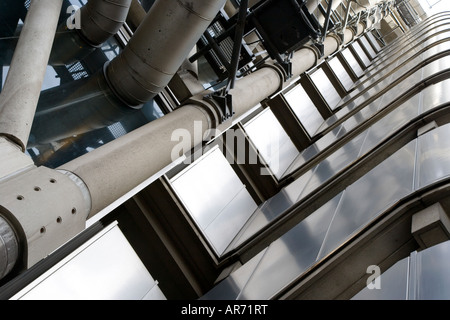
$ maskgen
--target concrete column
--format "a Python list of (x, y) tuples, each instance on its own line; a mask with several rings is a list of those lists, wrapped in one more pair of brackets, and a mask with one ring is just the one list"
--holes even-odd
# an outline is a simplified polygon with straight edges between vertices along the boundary
[(62, 0), (47, 1), (45, 0), (33, 0), (30, 7), (19, 39), (3, 89), (0, 95), (0, 134), (9, 138), (19, 145), (24, 152), (26, 147), (30, 131), (45, 74), (55, 34), (62, 5)]

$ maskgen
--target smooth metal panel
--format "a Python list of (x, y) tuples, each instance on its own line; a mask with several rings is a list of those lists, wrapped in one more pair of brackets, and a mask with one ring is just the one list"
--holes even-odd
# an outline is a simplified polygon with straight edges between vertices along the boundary
[(377, 51), (383, 50), (382, 49), (378, 42), (375, 38), (373, 34), (371, 32), (367, 32), (366, 35), (369, 39), (370, 41), (374, 46)]
[(363, 37), (360, 37), (360, 42), (361, 40), (362, 44), (369, 54), (370, 58), (373, 59), (377, 56), (377, 53), (375, 52), (365, 36), (361, 36)]
[(370, 59), (367, 56), (361, 47), (361, 45), (356, 41), (351, 44), (354, 49), (361, 60), (365, 66), (367, 68), (371, 63)]
[(268, 165), (276, 177), (280, 178), (299, 153), (297, 149), (288, 136), (270, 109), (271, 108), (267, 108), (243, 127), (264, 160)]
[(252, 216), (243, 228), (241, 234), (238, 235), (232, 244), (229, 249), (232, 249), (241, 244), (250, 237), (258, 232), (277, 217), (287, 210), (300, 199), (304, 188), (313, 175), (314, 169), (308, 171), (291, 183), (285, 187), (279, 192), (260, 205), (255, 211)]
[(353, 81), (339, 60), (335, 57), (329, 60), (328, 59), (328, 63), (331, 68), (336, 75), (339, 80), (346, 90), (348, 91), (352, 88), (354, 84)]
[(408, 271), (409, 267), (409, 258), (406, 258), (399, 261), (380, 275), (379, 279), (380, 283), (380, 288), (375, 288), (369, 289), (367, 286), (357, 294), (350, 300), (407, 300)]
[(142, 300), (146, 295), (156, 284), (154, 280), (136, 254), (115, 222), (100, 234), (89, 241), (36, 280), (11, 299), (30, 300)]
[(242, 294), (245, 299), (269, 299), (277, 292), (315, 263), (319, 249), (339, 201), (340, 195), (338, 195), (308, 217), (269, 246), (262, 259), (258, 265), (254, 273), (245, 287)]
[(341, 245), (353, 234), (363, 227), (381, 212), (410, 192), (412, 191), (413, 186), (414, 172), (416, 141), (412, 141), (402, 148), (350, 186), (345, 190), (343, 196), (321, 250), (321, 258), (325, 256)]
[(201, 300), (220, 300), (224, 299), (229, 300), (237, 300), (241, 295), (242, 288), (243, 289), (267, 250), (267, 248), (259, 253), (250, 260), (233, 272), (227, 277), (219, 283), (212, 289), (203, 296), (202, 295)]
[(382, 118), (372, 125), (368, 130), (368, 134), (361, 151), (361, 154), (365, 154), (392, 134), (413, 119), (413, 118), (418, 117), (421, 97), (420, 93), (414, 96)]
[(232, 200), (237, 194), (242, 187), (242, 183), (238, 178), (218, 148), (191, 165), (183, 173), (176, 177), (171, 181), (173, 187), (201, 229), (205, 229)]
[(446, 300), (450, 299), (450, 278), (449, 274), (450, 266), (450, 242), (447, 241), (417, 253), (417, 276), (416, 280), (417, 282), (417, 300)]
[(339, 94), (323, 70), (320, 68), (310, 75), (311, 78), (314, 84), (318, 89), (332, 111), (337, 107), (341, 99)]
[(355, 72), (356, 76), (361, 76), (364, 72), (358, 63), (356, 59), (351, 52), (350, 49), (347, 48), (341, 51), (343, 56), (349, 64), (354, 72)]
[(422, 112), (425, 112), (446, 103), (450, 102), (450, 90), (447, 88), (450, 88), (450, 79), (448, 79), (443, 81), (429, 86), (422, 91)]
[(315, 132), (322, 123), (324, 119), (323, 118), (301, 85), (297, 85), (297, 86), (288, 92), (284, 94), (284, 96), (291, 108), (310, 136), (314, 136)]
[(244, 186), (240, 191), (225, 208), (223, 208), (217, 217), (205, 228), (204, 232), (206, 236), (219, 255), (223, 253), (233, 239), (257, 207), (254, 201)]
[(417, 175), (416, 185), (418, 189), (449, 176), (450, 174), (450, 124), (448, 124), (437, 128), (420, 136), (418, 140), (418, 152)]

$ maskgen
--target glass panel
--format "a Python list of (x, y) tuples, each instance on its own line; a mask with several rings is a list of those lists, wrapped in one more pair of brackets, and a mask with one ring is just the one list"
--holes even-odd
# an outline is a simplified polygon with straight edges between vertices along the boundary
[(342, 200), (337, 211), (325, 240), (324, 245), (321, 251), (321, 257), (324, 257), (340, 245), (353, 234), (364, 226), (380, 212), (384, 210), (407, 194), (412, 191), (413, 187), (415, 158), (416, 140), (411, 142), (384, 161), (346, 189), (343, 195)]
[(246, 299), (269, 299), (292, 280), (305, 271), (315, 263), (320, 247), (337, 205), (339, 201), (340, 195), (338, 195), (281, 237), (270, 245), (242, 293), (242, 297)]
[(223, 251), (233, 239), (256, 208), (256, 204), (222, 153), (219, 148), (215, 148), (170, 180), (172, 186), (199, 227), (215, 249), (218, 254), (222, 254)]
[(446, 300), (450, 299), (450, 278), (449, 274), (450, 266), (450, 261), (449, 257), (450, 253), (450, 242), (447, 241), (417, 253), (418, 263), (417, 285), (418, 289), (417, 300)]
[(120, 300), (165, 299), (164, 295), (147, 295), (157, 284), (145, 267), (118, 227), (115, 223), (90, 240), (37, 279), (11, 299), (28, 300)]
[(363, 63), (367, 68), (370, 64), (371, 63), (369, 58), (367, 56), (358, 42), (357, 41), (352, 43), (352, 46)]
[(323, 122), (323, 118), (313, 103), (304, 89), (301, 85), (297, 85), (297, 86), (288, 92), (284, 94), (284, 96), (289, 104), (291, 108), (310, 136), (314, 136), (315, 132), (322, 123)]
[(281, 178), (288, 167), (293, 161), (299, 152), (286, 133), (270, 109), (271, 108), (267, 108), (249, 122), (244, 125), (244, 129), (260, 153), (265, 162), (266, 162), (274, 174), (276, 178)]
[(322, 69), (318, 69), (318, 70), (311, 74), (310, 76), (315, 85), (318, 89), (321, 94), (324, 98), (330, 108), (333, 110), (337, 107), (341, 99), (340, 95), (338, 93), (333, 85), (325, 73)]
[(363, 36), (359, 38), (362, 43), (362, 44), (369, 54), (371, 59), (374, 59), (376, 56), (376, 52), (375, 52), (365, 36)]
[(417, 170), (417, 187), (421, 188), (450, 175), (450, 139), (447, 138), (450, 136), (450, 125), (445, 125), (423, 135), (419, 136), (419, 146)]
[(341, 83), (348, 92), (353, 86), (353, 81), (341, 63), (338, 58), (333, 58), (328, 61), (329, 65), (332, 69)]
[(369, 289), (367, 286), (352, 298), (352, 300), (407, 300), (408, 271), (409, 267), (409, 258), (406, 258), (399, 261), (380, 275), (380, 289)]
[(346, 60), (358, 78), (359, 77), (364, 73), (364, 72), (360, 66), (356, 59), (351, 52), (350, 49), (347, 48), (341, 51), (343, 56)]

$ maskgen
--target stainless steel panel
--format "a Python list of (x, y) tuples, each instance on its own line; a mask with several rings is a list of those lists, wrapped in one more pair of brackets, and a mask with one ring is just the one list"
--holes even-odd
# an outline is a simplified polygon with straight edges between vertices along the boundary
[(450, 124), (445, 125), (437, 128), (420, 136), (418, 140), (418, 161), (416, 170), (417, 170), (416, 188), (421, 188), (449, 176), (450, 174)]
[[(447, 56), (434, 61), (423, 68), (424, 72), (423, 73), (423, 78), (426, 78), (434, 74), (444, 70), (450, 68), (450, 56)], [(450, 45), (449, 48), (450, 50)]]
[(323, 69), (319, 69), (310, 75), (313, 82), (318, 89), (321, 94), (324, 98), (331, 110), (334, 110), (338, 105), (341, 99), (340, 95), (338, 93), (326, 74)]
[(335, 57), (329, 60), (328, 59), (328, 63), (331, 68), (336, 75), (339, 80), (346, 90), (348, 91), (352, 88), (354, 84), (353, 81), (339, 60)]
[(254, 201), (244, 186), (227, 206), (221, 210), (218, 216), (205, 228), (204, 232), (211, 244), (219, 255), (222, 254), (234, 238), (257, 207)]
[(350, 186), (345, 190), (329, 231), (326, 236), (320, 256), (322, 258), (340, 246), (352, 235), (362, 228), (381, 212), (400, 199), (412, 191), (413, 185), (416, 144), (416, 141), (412, 141), (402, 148)]
[(376, 53), (373, 49), (369, 42), (365, 36), (359, 37), (362, 44), (366, 50), (369, 54), (370, 59), (374, 59), (375, 58), (377, 54)]
[(382, 48), (381, 47), (374, 36), (371, 32), (367, 32), (366, 35), (369, 39), (370, 41), (374, 46), (377, 51), (380, 51)]
[(439, 105), (450, 102), (450, 90), (447, 89), (450, 88), (450, 78), (441, 82), (431, 85), (423, 90), (422, 93), (423, 99), (421, 112), (425, 112), (439, 106)]
[(196, 222), (203, 231), (206, 228), (235, 197), (242, 188), (243, 185), (219, 149), (215, 149), (198, 161), (194, 163), (185, 171), (171, 181), (174, 189), (193, 217)]
[(344, 168), (353, 162), (357, 158), (364, 140), (366, 133), (364, 132), (353, 139), (321, 162), (316, 168), (313, 175), (302, 192), (302, 198), (307, 197), (311, 193), (338, 173)]
[(351, 300), (407, 300), (407, 294), (409, 262), (409, 258), (406, 258), (399, 261), (380, 275), (380, 289), (369, 289), (367, 286), (352, 298)]
[(304, 188), (313, 175), (313, 170), (310, 170), (288, 185), (275, 195), (263, 203), (256, 209), (251, 218), (242, 229), (241, 233), (237, 236), (235, 240), (228, 249), (229, 250), (241, 244), (250, 237), (258, 232), (269, 223), (290, 208), (295, 203), (299, 200), (304, 189)]
[(156, 284), (154, 280), (118, 227), (115, 222), (72, 253), (10, 299), (15, 300), (136, 300), (144, 299), (146, 295)]
[(350, 65), (352, 69), (358, 77), (362, 75), (364, 72), (351, 52), (347, 47), (346, 49), (345, 49), (341, 51), (343, 56), (349, 64)]
[(247, 283), (249, 279), (253, 273), (267, 249), (262, 250), (262, 251), (223, 280), (212, 289), (203, 296), (202, 295), (201, 300), (220, 300), (224, 299), (229, 300), (237, 300), (241, 296), (241, 292)]
[(340, 195), (338, 195), (280, 238), (272, 243), (268, 248), (242, 293), (242, 298), (249, 299), (268, 299), (315, 263), (319, 249), (339, 201)]
[(314, 135), (318, 128), (322, 123), (324, 119), (323, 118), (301, 85), (297, 85), (296, 87), (288, 92), (284, 95), (291, 108), (310, 136), (314, 136)]
[(447, 241), (417, 253), (417, 277), (416, 281), (417, 289), (417, 295), (415, 298), (418, 300), (446, 300), (450, 299), (450, 278), (449, 274), (450, 266), (450, 242)]
[(418, 116), (420, 106), (421, 94), (419, 93), (414, 96), (391, 112), (379, 120), (370, 127), (368, 134), (361, 151), (362, 155), (370, 151), (371, 149), (384, 140), (390, 135), (414, 118)]
[(270, 109), (271, 108), (267, 108), (251, 121), (243, 126), (246, 132), (260, 153), (265, 162), (266, 162), (277, 178), (281, 177), (288, 167), (294, 160), (298, 156), (299, 152), (286, 133)]
[(365, 66), (366, 68), (371, 64), (370, 60), (365, 53), (359, 43), (355, 41), (351, 44), (353, 48)]

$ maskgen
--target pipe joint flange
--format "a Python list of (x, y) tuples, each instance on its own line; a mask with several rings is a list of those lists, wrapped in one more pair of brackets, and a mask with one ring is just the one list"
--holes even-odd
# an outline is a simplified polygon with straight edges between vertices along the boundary
[(282, 90), (287, 86), (288, 82), (292, 75), (287, 72), (285, 68), (278, 63), (270, 64), (271, 63), (266, 63), (262, 65), (261, 68), (270, 68), (276, 71), (281, 79), (279, 89), (278, 87), (277, 92)]
[(193, 105), (197, 107), (207, 114), (209, 121), (210, 121), (209, 126), (211, 128), (216, 128), (220, 125), (223, 114), (219, 107), (215, 102), (210, 99), (206, 98), (208, 96), (202, 96), (198, 95), (190, 98), (186, 100), (186, 102), (182, 105)]
[(327, 37), (331, 37), (335, 39), (336, 40), (338, 44), (337, 49), (333, 52), (330, 54), (334, 54), (340, 50), (342, 45), (343, 45), (344, 41), (344, 34), (338, 34), (334, 32), (330, 32), (332, 33), (327, 34)]

